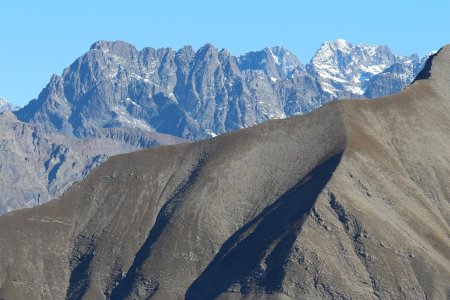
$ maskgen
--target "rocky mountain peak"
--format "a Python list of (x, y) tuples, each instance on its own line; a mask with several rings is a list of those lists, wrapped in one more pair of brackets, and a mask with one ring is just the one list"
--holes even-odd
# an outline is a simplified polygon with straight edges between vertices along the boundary
[(304, 69), (304, 67), (296, 56), (282, 46), (276, 46), (274, 47), (267, 47), (259, 51), (252, 51), (238, 57), (239, 67), (242, 70), (262, 70), (269, 80), (275, 82), (279, 80), (286, 79), (296, 68)]
[(349, 98), (369, 96), (381, 96), (380, 92), (377, 88), (372, 86), (372, 78), (383, 72), (388, 68), (395, 64), (400, 64), (405, 68), (407, 75), (395, 82), (395, 87), (389, 93), (400, 90), (412, 81), (414, 76), (422, 66), (424, 62), (416, 56), (409, 56), (394, 55), (388, 47), (383, 45), (354, 45), (342, 39), (333, 41), (325, 42), (316, 53), (307, 67), (310, 72), (319, 78), (320, 84), (323, 90), (336, 98)]
[[(48, 130), (71, 132), (76, 136), (91, 136), (103, 128), (124, 127), (175, 135), (183, 138), (198, 139), (257, 124), (271, 118), (304, 113), (334, 98), (371, 97), (379, 96), (384, 89), (390, 93), (398, 91), (412, 80), (420, 63), (408, 58), (393, 55), (386, 46), (355, 46), (343, 39), (324, 43), (306, 68), (292, 52), (281, 46), (269, 47), (236, 57), (232, 55), (225, 49), (219, 50), (211, 44), (206, 44), (195, 52), (190, 45), (176, 51), (170, 48), (145, 48), (139, 51), (132, 45), (122, 41), (99, 41), (93, 44), (88, 52), (81, 56), (65, 70), (61, 76), (55, 76), (37, 99), (17, 114), (20, 120), (37, 124)], [(372, 78), (395, 63), (401, 63), (404, 71), (397, 70)], [(172, 122), (174, 117), (181, 118), (180, 122)], [(390, 84), (392, 89), (381, 88)]]
[(126, 42), (122, 41), (105, 41), (101, 40), (103, 41), (98, 41), (93, 44), (90, 48), (90, 51), (97, 50), (99, 50), (105, 53), (111, 53), (112, 55), (116, 55), (120, 57), (127, 58), (132, 58), (137, 56), (138, 52), (138, 50), (132, 45)]
[(275, 46), (270, 48), (270, 51), (274, 58), (275, 63), (277, 64), (282, 78), (289, 76), (294, 70), (299, 69), (304, 70), (304, 65), (300, 61), (297, 56), (287, 49), (282, 46)]
[(198, 49), (196, 53), (197, 57), (200, 59), (205, 59), (209, 60), (217, 58), (218, 56), (219, 51), (218, 50), (216, 47), (209, 43), (206, 44)]
[(317, 53), (322, 53), (324, 57), (325, 56), (331, 56), (336, 52), (347, 53), (352, 51), (354, 47), (352, 44), (347, 41), (343, 39), (336, 39), (336, 40), (324, 42), (318, 50)]

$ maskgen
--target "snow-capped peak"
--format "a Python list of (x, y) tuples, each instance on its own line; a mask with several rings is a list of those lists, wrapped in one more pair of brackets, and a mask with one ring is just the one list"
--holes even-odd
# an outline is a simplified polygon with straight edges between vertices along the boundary
[(351, 50), (353, 47), (353, 45), (347, 41), (343, 39), (338, 39), (333, 41), (325, 43), (328, 46), (333, 49), (342, 51), (343, 52), (351, 51)]
[(335, 44), (342, 48), (348, 47), (352, 45), (350, 43), (343, 39), (337, 39), (336, 41), (335, 39)]
[(318, 77), (321, 86), (323, 90), (331, 94), (337, 98), (348, 97), (358, 97), (364, 94), (368, 83), (371, 78), (396, 63), (408, 64), (413, 62), (411, 58), (393, 54), (387, 46), (371, 45), (354, 45), (342, 39), (338, 39), (333, 41), (325, 42), (316, 53), (307, 67), (312, 74)]

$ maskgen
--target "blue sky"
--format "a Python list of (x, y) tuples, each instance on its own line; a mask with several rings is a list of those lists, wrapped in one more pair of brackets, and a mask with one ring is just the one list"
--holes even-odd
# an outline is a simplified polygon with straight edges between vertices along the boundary
[(427, 1), (347, 1), (291, 0), (281, 1), (252, 0), (204, 1), (195, 0), (100, 1), (38, 1), (2, 0), (0, 7), (0, 96), (21, 105), (36, 97), (48, 82), (52, 74), (59, 74), (79, 56), (88, 50), (91, 44), (98, 40), (126, 40), (140, 49), (146, 46), (179, 48), (190, 43), (195, 49), (209, 42), (220, 48), (226, 48), (236, 55), (252, 50), (259, 50), (266, 46), (283, 45), (299, 56), (302, 62), (307, 63), (323, 41), (343, 38), (355, 44), (386, 44), (395, 52), (403, 55), (415, 53), (422, 55), (450, 42), (450, 0)]

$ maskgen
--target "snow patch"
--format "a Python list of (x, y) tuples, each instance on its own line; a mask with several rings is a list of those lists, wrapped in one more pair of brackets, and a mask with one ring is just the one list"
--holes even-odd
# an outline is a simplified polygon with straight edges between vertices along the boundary
[(279, 58), (274, 54), (271, 48), (269, 48), (269, 51), (275, 63), (278, 65), (280, 64), (279, 62)]
[(124, 126), (134, 128), (138, 128), (147, 131), (153, 131), (155, 130), (151, 127), (144, 121), (140, 119), (135, 118), (129, 114), (123, 106), (115, 106), (113, 111), (116, 113), (116, 120), (121, 124)]
[(364, 92), (360, 87), (354, 86), (348, 86), (344, 89), (348, 91), (349, 91), (354, 94), (361, 95), (365, 94), (364, 93)]
[(209, 129), (205, 130), (206, 133), (212, 137), (216, 137), (217, 135), (215, 132)]

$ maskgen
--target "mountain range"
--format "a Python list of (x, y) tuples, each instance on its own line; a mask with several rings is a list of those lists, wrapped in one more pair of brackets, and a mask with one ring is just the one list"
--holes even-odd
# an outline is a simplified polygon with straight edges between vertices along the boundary
[[(112, 157), (97, 167), (83, 180), (74, 184), (58, 199), (34, 208), (18, 210), (0, 217), (0, 298), (13, 299), (218, 299), (450, 299), (450, 191), (448, 181), (450, 172), (450, 44), (430, 57), (412, 84), (397, 94), (370, 100), (345, 100), (328, 103), (310, 113), (281, 120), (274, 120), (198, 142), (158, 147)], [(89, 118), (79, 123), (61, 118), (55, 130), (66, 130), (78, 136), (92, 136), (95, 127)], [(207, 87), (223, 78), (220, 69), (213, 69), (217, 79), (209, 81), (201, 76), (186, 82)], [(38, 117), (41, 111), (37, 109), (33, 123), (53, 121)], [(55, 78), (55, 87), (64, 87), (65, 80)], [(75, 109), (68, 103), (61, 111), (71, 112)], [(276, 84), (284, 79), (274, 77), (268, 84)], [(348, 75), (363, 82), (363, 75)], [(77, 94), (65, 87), (66, 94)]]
[[(200, 140), (262, 123), (269, 120), (308, 113), (328, 102), (343, 98), (370, 98), (395, 93), (407, 86), (421, 69), (426, 57), (394, 55), (386, 46), (353, 45), (341, 39), (322, 45), (309, 64), (303, 65), (291, 51), (279, 46), (235, 56), (225, 49), (219, 50), (208, 44), (195, 51), (189, 45), (179, 50), (146, 48), (139, 51), (132, 45), (121, 41), (114, 42), (100, 41), (93, 44), (88, 52), (78, 58), (59, 75), (54, 75), (39, 96), (20, 110), (0, 116), (0, 123), (5, 133), (1, 140), (0, 172), (6, 175), (0, 183), (1, 188), (9, 191), (0, 202), (0, 213), (45, 202), (61, 194), (72, 182), (81, 179), (108, 156), (157, 145)], [(86, 144), (94, 145), (87, 152), (76, 146)], [(58, 149), (65, 149), (62, 155)]]
[[(282, 47), (267, 48), (237, 57), (233, 56), (225, 49), (219, 50), (209, 43), (195, 52), (189, 45), (177, 51), (167, 48), (159, 49), (145, 48), (140, 51), (128, 43), (99, 41), (93, 44), (88, 52), (79, 58), (59, 76), (53, 76), (50, 82), (40, 95), (17, 113), (18, 119), (47, 129), (78, 137), (90, 137), (105, 128), (126, 127), (168, 134), (187, 139), (196, 140), (255, 125), (268, 120), (306, 113), (333, 99), (363, 97), (369, 95), (375, 97), (399, 91), (411, 82), (422, 67), (426, 57), (421, 59), (417, 56), (406, 57), (395, 55), (385, 46), (354, 46), (342, 40), (322, 44), (309, 65), (305, 66), (288, 50)], [(389, 87), (380, 92), (380, 85)]]

